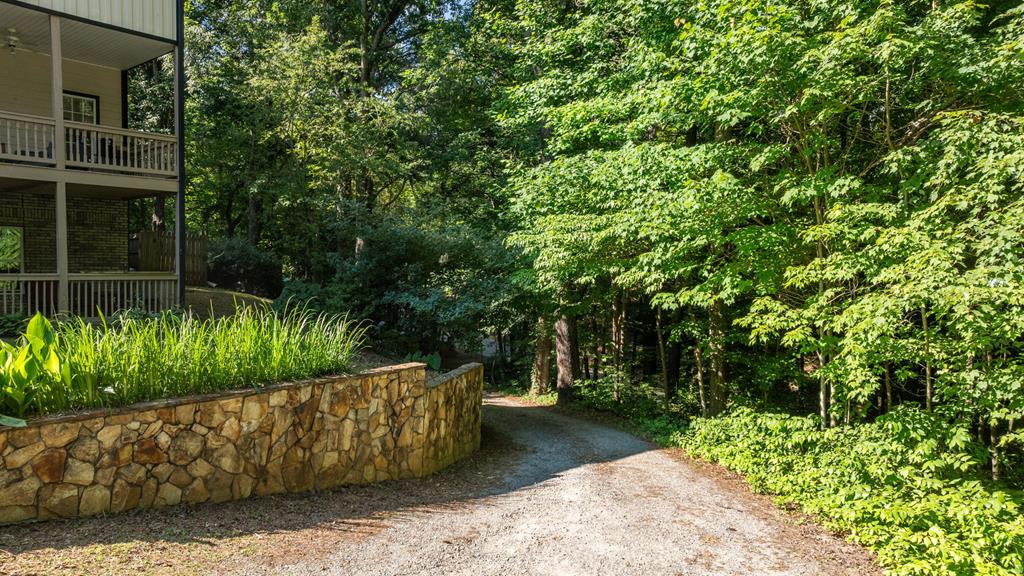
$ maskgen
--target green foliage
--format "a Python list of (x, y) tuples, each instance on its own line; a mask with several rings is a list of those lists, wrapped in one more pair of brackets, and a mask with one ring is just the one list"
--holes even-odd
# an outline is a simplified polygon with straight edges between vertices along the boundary
[(23, 234), (20, 228), (0, 226), (0, 273), (18, 273), (22, 271), (23, 261), (24, 257), (23, 252)]
[(900, 408), (870, 424), (821, 431), (817, 420), (741, 409), (724, 418), (695, 420), (689, 427), (676, 433), (671, 441), (695, 456), (718, 462), (743, 475), (755, 489), (778, 496), (781, 502), (795, 503), (837, 531), (848, 531), (854, 540), (877, 552), (889, 575), (1010, 575), (1024, 573), (1024, 494), (991, 484), (983, 479), (985, 448), (974, 441), (966, 427), (948, 419), (910, 408)]
[(481, 236), (468, 226), (447, 226), (437, 229), (428, 229), (396, 219), (386, 219), (371, 230), (339, 230), (338, 234), (350, 245), (360, 242), (361, 252), (351, 257), (335, 253), (327, 258), (325, 278), (322, 282), (295, 280), (289, 281), (278, 302), (307, 302), (318, 309), (333, 312), (347, 312), (358, 318), (374, 320), (373, 336), (377, 345), (403, 355), (414, 351), (457, 347), (474, 351), (480, 344), (481, 332), (491, 326), (506, 326), (520, 318), (521, 290), (506, 279), (516, 263), (499, 242)]
[(624, 386), (622, 378), (613, 375), (594, 380), (582, 380), (576, 389), (576, 398), (582, 404), (590, 408), (615, 414), (626, 419), (643, 434), (659, 442), (664, 442), (683, 424), (699, 412), (699, 403), (693, 392), (688, 390), (679, 390), (670, 401), (666, 403), (663, 389), (646, 382), (639, 382)]
[(1024, 13), (1018, 3), (742, 0), (653, 3), (605, 0), (577, 4), (555, 15), (530, 2), (515, 5), (507, 25), (522, 34), (512, 49), (524, 69), (497, 104), (501, 126), (511, 134), (533, 134), (532, 146), (523, 146), (508, 185), (517, 226), (509, 242), (530, 256), (538, 283), (562, 297), (562, 304), (600, 319), (615, 295), (637, 295), (645, 308), (681, 312), (673, 328), (689, 346), (704, 352), (708, 396), (746, 403), (777, 389), (796, 390), (801, 402), (814, 379), (824, 426), (865, 421), (905, 401), (943, 410), (985, 440), (992, 457), (992, 476), (1021, 477), (1017, 427), (1023, 418), (1024, 282), (1020, 255), (1024, 253), (1024, 100), (1016, 86), (1024, 70), (1021, 46)]
[(70, 386), (72, 379), (70, 367), (61, 351), (59, 340), (50, 322), (38, 313), (29, 323), (20, 341), (15, 345), (0, 341), (0, 407), (6, 412), (22, 418), (32, 411), (34, 407), (44, 402), (55, 388)]
[(27, 325), (28, 319), (20, 315), (0, 315), (0, 338), (11, 338), (19, 336)]
[(420, 352), (416, 352), (407, 356), (407, 361), (414, 362), (421, 362), (427, 364), (432, 370), (437, 371), (441, 369), (441, 357), (439, 353), (435, 352), (428, 354), (424, 354)]
[(271, 298), (275, 298), (280, 295), (283, 289), (283, 275), (281, 262), (275, 256), (260, 249), (240, 238), (229, 238), (211, 241), (208, 250), (208, 265), (210, 281), (223, 288)]
[(876, 552), (889, 575), (917, 576), (1011, 575), (1024, 573), (1024, 493), (990, 482), (984, 474), (988, 452), (957, 420), (904, 406), (868, 424), (822, 430), (817, 417), (799, 417), (740, 408), (720, 418), (693, 418), (698, 406), (684, 392), (666, 409), (659, 389), (643, 385), (622, 389), (616, 402), (612, 382), (586, 382), (579, 388), (578, 399), (585, 406), (611, 412), (626, 418), (632, 428), (661, 444), (684, 448), (690, 455), (719, 463), (743, 475), (755, 490), (776, 496), (780, 504), (796, 504), (837, 532), (848, 533), (853, 540)]
[(246, 306), (233, 316), (207, 320), (169, 313), (155, 319), (124, 315), (98, 326), (76, 319), (60, 325), (55, 331), (40, 315), (32, 320), (19, 347), (3, 344), (2, 405), (17, 416), (51, 413), (69, 410), (130, 404), (135, 402), (250, 387), (344, 372), (363, 341), (364, 329), (342, 317), (293, 308), (282, 313)]

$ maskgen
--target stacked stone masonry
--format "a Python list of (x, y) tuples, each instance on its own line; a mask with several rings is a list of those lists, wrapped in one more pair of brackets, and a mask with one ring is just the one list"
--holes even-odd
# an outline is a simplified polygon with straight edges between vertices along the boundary
[(407, 364), (344, 377), (333, 377), (210, 396), (178, 399), (137, 405), (119, 410), (40, 419), (21, 429), (0, 428), (0, 524), (114, 513), (135, 509), (225, 501), (286, 492), (300, 492), (430, 475), (479, 449), (483, 370), (479, 364), (468, 365), (427, 383), (423, 364)]

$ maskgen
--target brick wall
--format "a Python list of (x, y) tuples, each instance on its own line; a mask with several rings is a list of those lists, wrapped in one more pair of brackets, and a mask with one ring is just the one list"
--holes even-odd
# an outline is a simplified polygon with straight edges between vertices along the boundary
[[(68, 197), (69, 272), (127, 271), (128, 267), (128, 201), (120, 200)], [(0, 226), (15, 226), (23, 228), (24, 258), (24, 273), (56, 273), (56, 230), (55, 197), (51, 186), (43, 187), (21, 192), (0, 192)]]
[(23, 228), (24, 273), (56, 273), (56, 246), (55, 201), (54, 192), (45, 188), (19, 193), (0, 193), (0, 226), (14, 226)]
[(68, 233), (69, 237), (69, 269), (70, 273), (124, 271), (128, 271), (128, 201), (69, 197)]

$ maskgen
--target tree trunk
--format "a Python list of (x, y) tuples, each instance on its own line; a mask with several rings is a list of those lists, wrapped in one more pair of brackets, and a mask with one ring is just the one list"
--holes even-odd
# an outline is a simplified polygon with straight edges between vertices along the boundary
[(726, 383), (727, 379), (725, 351), (725, 320), (722, 308), (722, 302), (715, 298), (709, 310), (709, 332), (708, 357), (710, 364), (709, 384), (706, 397), (707, 412), (709, 416), (715, 416), (724, 412), (726, 403)]
[(819, 394), (819, 413), (821, 420), (822, 429), (827, 429), (830, 425), (830, 402), (831, 398), (830, 387), (823, 374), (821, 370), (824, 365), (824, 356), (820, 349), (816, 352), (816, 357), (818, 362)]
[(661, 375), (664, 392), (664, 401), (666, 406), (668, 406), (673, 396), (673, 388), (669, 379), (668, 364), (662, 326), (662, 311), (660, 307), (656, 310), (656, 328)]
[(250, 244), (255, 246), (259, 243), (262, 233), (261, 210), (261, 203), (255, 194), (250, 194), (248, 198), (247, 209), (247, 238)]
[(707, 416), (708, 412), (705, 388), (703, 352), (698, 342), (693, 349), (695, 364), (695, 378), (697, 385), (699, 401), (701, 409), (702, 416)]
[[(667, 360), (667, 366), (668, 378), (671, 384), (673, 390), (678, 390), (681, 384), (682, 360), (682, 344), (678, 339), (672, 340), (671, 337), (668, 343)], [(672, 316), (672, 326), (677, 325), (681, 320), (681, 311), (677, 309)], [(671, 335), (671, 328), (668, 333)]]
[(925, 365), (925, 396), (926, 410), (932, 412), (932, 399), (933, 395), (932, 374), (930, 359), (930, 341), (929, 326), (926, 312), (923, 306), (921, 310), (922, 326), (925, 341), (924, 345)]
[(626, 312), (625, 300), (622, 292), (618, 292), (613, 299), (612, 306), (611, 331), (613, 354), (613, 362), (615, 373), (613, 376), (613, 398), (616, 402), (619, 401), (619, 392), (624, 374), (625, 336), (625, 322)]
[(564, 315), (559, 318), (555, 325), (556, 339), (556, 351), (558, 404), (563, 405), (573, 399), (574, 393), (574, 385), (579, 375), (579, 361), (576, 317)]
[(549, 393), (550, 385), (550, 363), (552, 347), (552, 340), (548, 323), (545, 318), (539, 318), (536, 325), (536, 334), (535, 355), (531, 379), (531, 394), (536, 396)]
[(159, 232), (166, 232), (166, 198), (163, 196), (157, 196), (153, 198), (153, 207), (151, 219), (153, 230)]
[(1000, 440), (998, 432), (998, 421), (992, 419), (989, 423), (989, 433), (991, 465), (991, 473), (993, 481), (999, 481), (1002, 479), (1001, 458), (999, 444)]
[(836, 386), (833, 384), (829, 386), (830, 395), (829, 400), (830, 411), (829, 409), (830, 422), (830, 426), (834, 427), (838, 426), (839, 422), (836, 412), (837, 406), (839, 406)]
[(884, 379), (885, 391), (885, 412), (891, 412), (893, 405), (892, 383), (891, 378), (891, 367), (889, 363), (886, 362)]

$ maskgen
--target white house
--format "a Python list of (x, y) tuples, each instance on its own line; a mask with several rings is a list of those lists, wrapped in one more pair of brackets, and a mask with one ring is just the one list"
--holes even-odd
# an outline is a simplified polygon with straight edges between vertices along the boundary
[[(181, 303), (184, 292), (183, 69), (183, 0), (0, 0), (0, 315), (67, 312), (90, 317), (128, 307), (160, 310)], [(174, 55), (176, 79), (174, 133), (158, 134), (129, 130), (128, 75), (130, 69), (170, 53)], [(129, 208), (131, 199), (168, 196), (176, 197), (176, 255), (164, 270), (144, 272), (132, 270), (129, 264)]]

